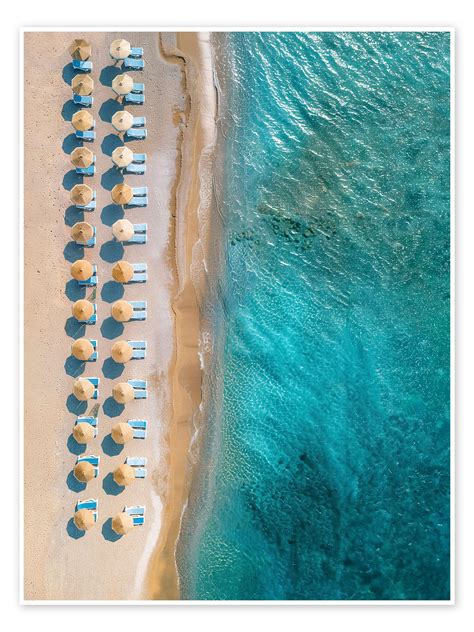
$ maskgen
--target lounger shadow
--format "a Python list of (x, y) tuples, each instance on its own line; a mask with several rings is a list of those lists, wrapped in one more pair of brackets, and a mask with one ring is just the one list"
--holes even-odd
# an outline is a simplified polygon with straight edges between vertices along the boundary
[(101, 443), (102, 451), (109, 456), (116, 456), (122, 452), (125, 446), (116, 443), (113, 439), (110, 433), (105, 436)]
[(123, 323), (116, 321), (112, 317), (108, 317), (103, 321), (100, 329), (102, 334), (104, 338), (111, 340), (123, 334), (124, 328)]
[(124, 248), (122, 244), (114, 240), (110, 240), (102, 245), (100, 251), (100, 257), (105, 261), (110, 263), (114, 263), (124, 258)]
[(116, 496), (124, 491), (125, 487), (120, 486), (114, 481), (112, 473), (109, 473), (103, 480), (103, 488), (107, 495), (112, 495)]
[(70, 537), (76, 539), (78, 539), (84, 536), (86, 532), (78, 529), (75, 524), (73, 518), (70, 518), (67, 525), (67, 532)]
[(113, 397), (108, 397), (105, 401), (102, 408), (105, 415), (109, 417), (117, 417), (122, 414), (125, 408), (126, 407), (122, 404), (117, 403)]
[(79, 444), (74, 437), (72, 433), (68, 436), (67, 445), (68, 451), (77, 456), (78, 456), (86, 452), (87, 448), (87, 444)]
[(74, 377), (78, 377), (84, 372), (86, 363), (78, 359), (71, 355), (66, 360), (64, 366), (66, 374)]
[(114, 542), (122, 538), (122, 535), (117, 534), (112, 528), (112, 518), (110, 518), (103, 524), (102, 529), (102, 533), (104, 538), (109, 541)]
[(102, 286), (101, 293), (101, 297), (104, 302), (112, 303), (122, 298), (124, 294), (125, 290), (124, 285), (115, 281), (108, 281)]
[(109, 99), (104, 102), (101, 106), (99, 110), (99, 116), (101, 120), (111, 123), (113, 115), (117, 112), (123, 109), (119, 103), (113, 99)]
[(114, 379), (118, 377), (123, 373), (125, 366), (124, 364), (115, 362), (113, 358), (109, 357), (104, 361), (102, 369), (103, 373), (106, 378)]

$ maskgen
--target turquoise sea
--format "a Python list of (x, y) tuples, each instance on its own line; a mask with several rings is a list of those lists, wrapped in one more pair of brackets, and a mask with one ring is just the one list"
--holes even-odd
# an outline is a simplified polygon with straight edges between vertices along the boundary
[(450, 555), (450, 34), (441, 32), (239, 33), (213, 35), (214, 55), (220, 87), (219, 160), (222, 171), (215, 183), (216, 217), (222, 217), (221, 255), (224, 262), (205, 310), (213, 327), (215, 346), (207, 381), (208, 395), (206, 417), (199, 444), (200, 465), (184, 520), (177, 558), (183, 599), (208, 600), (353, 600), (450, 599)]

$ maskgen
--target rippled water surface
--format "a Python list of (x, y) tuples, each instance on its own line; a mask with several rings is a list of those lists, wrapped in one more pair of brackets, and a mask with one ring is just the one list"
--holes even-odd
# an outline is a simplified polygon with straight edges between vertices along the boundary
[(178, 558), (183, 599), (449, 599), (449, 126), (449, 33), (371, 33), (233, 33), (214, 36), (216, 66), (222, 91), (219, 151), (224, 176), (216, 184), (217, 205), (224, 219), (222, 246), (225, 257), (210, 312), (218, 345), (209, 379), (209, 414), (200, 456), (201, 467), (184, 520)]

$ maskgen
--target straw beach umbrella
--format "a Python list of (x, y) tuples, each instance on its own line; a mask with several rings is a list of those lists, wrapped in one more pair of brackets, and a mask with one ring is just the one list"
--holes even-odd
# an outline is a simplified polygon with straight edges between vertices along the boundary
[(74, 39), (69, 49), (69, 51), (73, 59), (84, 61), (88, 59), (91, 55), (91, 46), (86, 40), (82, 39)]
[(86, 401), (92, 398), (94, 394), (95, 389), (92, 383), (88, 379), (80, 378), (74, 383), (73, 390), (74, 394), (78, 400), (82, 401)]
[(111, 44), (109, 49), (110, 55), (114, 60), (122, 60), (129, 56), (131, 51), (131, 46), (129, 42), (123, 39), (115, 39)]
[(115, 165), (119, 168), (125, 168), (133, 162), (133, 152), (128, 147), (122, 146), (116, 148), (112, 153), (112, 160)]
[(123, 422), (119, 422), (112, 427), (111, 434), (113, 441), (119, 445), (123, 445), (128, 442), (133, 438), (133, 431), (130, 425)]
[(76, 130), (81, 131), (85, 131), (90, 129), (93, 127), (94, 121), (92, 114), (88, 111), (83, 109), (84, 110), (80, 110), (73, 115), (71, 121), (72, 125)]
[(93, 191), (88, 185), (84, 184), (77, 184), (70, 190), (70, 198), (73, 203), (77, 205), (84, 206), (88, 204), (92, 201), (93, 197)]
[(84, 531), (88, 530), (95, 524), (94, 515), (92, 511), (88, 509), (81, 509), (74, 514), (74, 523), (76, 527), (80, 530)]
[(85, 147), (78, 147), (74, 149), (70, 156), (71, 163), (76, 167), (81, 168), (86, 168), (90, 166), (93, 162), (94, 156), (93, 152), (89, 149)]
[(131, 466), (124, 463), (119, 466), (114, 472), (113, 479), (117, 485), (125, 487), (129, 485), (133, 482), (135, 478), (135, 474), (134, 470)]
[(113, 397), (117, 403), (124, 404), (128, 403), (134, 399), (134, 390), (132, 386), (127, 382), (117, 383), (113, 388)]
[(112, 200), (117, 204), (122, 206), (128, 204), (132, 200), (133, 196), (133, 189), (127, 183), (121, 183), (114, 186), (111, 192)]
[(116, 239), (121, 242), (127, 241), (134, 235), (134, 231), (133, 224), (129, 220), (124, 219), (118, 220), (113, 224), (112, 229), (113, 234)]
[(91, 263), (85, 260), (79, 260), (72, 264), (71, 269), (71, 274), (73, 278), (79, 281), (84, 281), (91, 278), (93, 271), (93, 267)]
[(73, 431), (73, 436), (77, 443), (82, 444), (86, 444), (94, 439), (94, 430), (91, 424), (84, 422), (80, 422), (74, 426)]
[(71, 85), (73, 92), (81, 96), (88, 96), (93, 92), (94, 88), (94, 82), (92, 78), (88, 75), (78, 74), (72, 80)]
[(124, 300), (119, 300), (112, 305), (111, 314), (114, 319), (119, 322), (125, 322), (129, 321), (133, 313), (133, 307), (128, 301)]
[(74, 224), (71, 230), (71, 235), (74, 241), (80, 244), (86, 244), (93, 237), (94, 233), (93, 226), (86, 222), (79, 222)]
[(128, 94), (132, 91), (134, 82), (132, 77), (126, 74), (122, 74), (115, 77), (112, 82), (112, 88), (115, 93), (120, 96)]
[(86, 361), (92, 356), (94, 352), (94, 348), (91, 342), (87, 339), (81, 339), (75, 340), (71, 347), (71, 354), (77, 359), (82, 361)]
[(111, 355), (114, 361), (121, 364), (128, 362), (132, 358), (133, 354), (133, 349), (128, 342), (124, 341), (118, 341), (112, 346), (111, 351)]
[(115, 281), (121, 283), (128, 283), (132, 279), (134, 274), (134, 270), (131, 264), (127, 261), (121, 260), (114, 265), (112, 269), (112, 275)]
[(86, 483), (93, 479), (95, 475), (95, 471), (93, 465), (86, 461), (81, 461), (75, 465), (73, 472), (76, 479), (81, 482)]
[(90, 319), (94, 312), (94, 307), (92, 303), (85, 299), (80, 299), (74, 303), (72, 309), (72, 313), (75, 318), (80, 321), (86, 321)]
[(114, 517), (112, 521), (112, 529), (119, 535), (124, 535), (130, 532), (133, 528), (133, 518), (126, 513), (127, 512), (122, 512)]
[(117, 131), (121, 132), (129, 130), (133, 124), (133, 116), (129, 111), (123, 110), (115, 113), (112, 117), (111, 121), (113, 126)]

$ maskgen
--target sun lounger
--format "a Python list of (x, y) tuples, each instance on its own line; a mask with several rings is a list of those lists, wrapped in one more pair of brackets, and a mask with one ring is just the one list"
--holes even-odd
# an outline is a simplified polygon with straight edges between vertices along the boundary
[(134, 196), (141, 197), (147, 196), (148, 192), (148, 187), (146, 186), (142, 187), (134, 187), (132, 188), (133, 194)]
[(133, 70), (142, 71), (144, 68), (145, 63), (143, 59), (136, 59), (129, 57), (124, 59), (122, 67), (125, 70)]
[(138, 479), (142, 479), (146, 478), (147, 472), (146, 468), (138, 467), (134, 468), (134, 469), (135, 478)]
[(92, 247), (94, 247), (96, 244), (96, 229), (97, 228), (93, 227), (93, 235), (91, 239), (89, 240), (84, 244), (79, 244), (89, 248)]
[(141, 164), (146, 162), (147, 158), (147, 154), (145, 153), (134, 153), (133, 156), (133, 163), (137, 164)]
[(146, 510), (145, 506), (125, 506), (124, 511), (126, 513), (131, 516), (144, 516), (146, 511)]
[(127, 457), (125, 461), (127, 465), (129, 465), (133, 467), (143, 467), (147, 465), (147, 458), (145, 457)]
[(128, 341), (133, 350), (133, 354), (132, 359), (143, 359), (146, 357), (147, 341)]
[(135, 206), (136, 207), (144, 207), (148, 205), (148, 198), (143, 196), (134, 196), (130, 202), (126, 205), (129, 207)]
[(127, 284), (137, 283), (141, 283), (146, 282), (148, 277), (147, 272), (147, 263), (137, 263), (132, 265), (134, 272), (132, 279)]
[(92, 130), (84, 131), (76, 130), (75, 135), (77, 139), (87, 142), (91, 142), (95, 140), (96, 136), (96, 132)]
[(139, 175), (143, 175), (146, 171), (146, 165), (142, 164), (136, 164), (132, 163), (124, 169), (124, 173), (131, 174)]
[(88, 279), (83, 281), (79, 280), (78, 285), (82, 287), (92, 287), (97, 286), (98, 281), (97, 270), (97, 265), (93, 263), (93, 275)]
[(128, 423), (133, 430), (133, 439), (146, 439), (147, 433), (147, 428), (148, 422), (145, 420), (129, 420)]
[(130, 320), (133, 321), (141, 321), (146, 320), (147, 314), (147, 301), (129, 301), (133, 308), (133, 312), (132, 316)]
[(94, 97), (90, 95), (84, 96), (79, 95), (74, 93), (73, 98), (73, 102), (77, 105), (79, 105), (85, 107), (90, 107), (92, 106), (94, 101)]
[[(82, 501), (78, 501), (76, 505), (76, 511), (78, 511), (82, 509), (88, 509), (94, 511), (92, 512), (97, 512), (98, 504), (98, 503), (97, 499), (89, 499)], [(95, 516), (96, 520), (97, 516)]]
[(130, 93), (124, 96), (124, 103), (131, 105), (143, 105), (145, 101), (145, 96), (141, 94), (138, 94)]
[[(147, 243), (147, 223), (143, 224), (133, 224), (134, 230), (134, 235), (130, 239), (125, 242), (121, 242), (125, 245), (128, 244), (143, 244)], [(139, 199), (144, 199), (143, 197)]]
[(144, 127), (146, 124), (146, 117), (142, 116), (140, 117), (133, 117), (133, 122), (132, 126), (133, 128), (137, 128)]
[(147, 399), (147, 380), (128, 380), (128, 383), (133, 387), (135, 399)]
[(133, 524), (135, 527), (144, 525), (145, 520), (144, 516), (133, 516)]
[(145, 90), (145, 86), (144, 83), (136, 83), (136, 82), (133, 84), (132, 93), (137, 94), (143, 94)]
[(141, 47), (132, 47), (130, 53), (129, 57), (142, 57), (143, 55), (143, 48)]
[(87, 177), (96, 175), (95, 174), (95, 165), (94, 166), (93, 164), (86, 168), (75, 167), (77, 168), (75, 170), (78, 175), (86, 176)]
[(147, 130), (144, 128), (136, 128), (138, 129), (131, 128), (125, 132), (125, 139), (142, 140), (146, 139), (147, 135)]
[(92, 71), (93, 69), (93, 65), (92, 61), (87, 61), (75, 60), (75, 58), (72, 62), (73, 68), (74, 70), (88, 73)]

